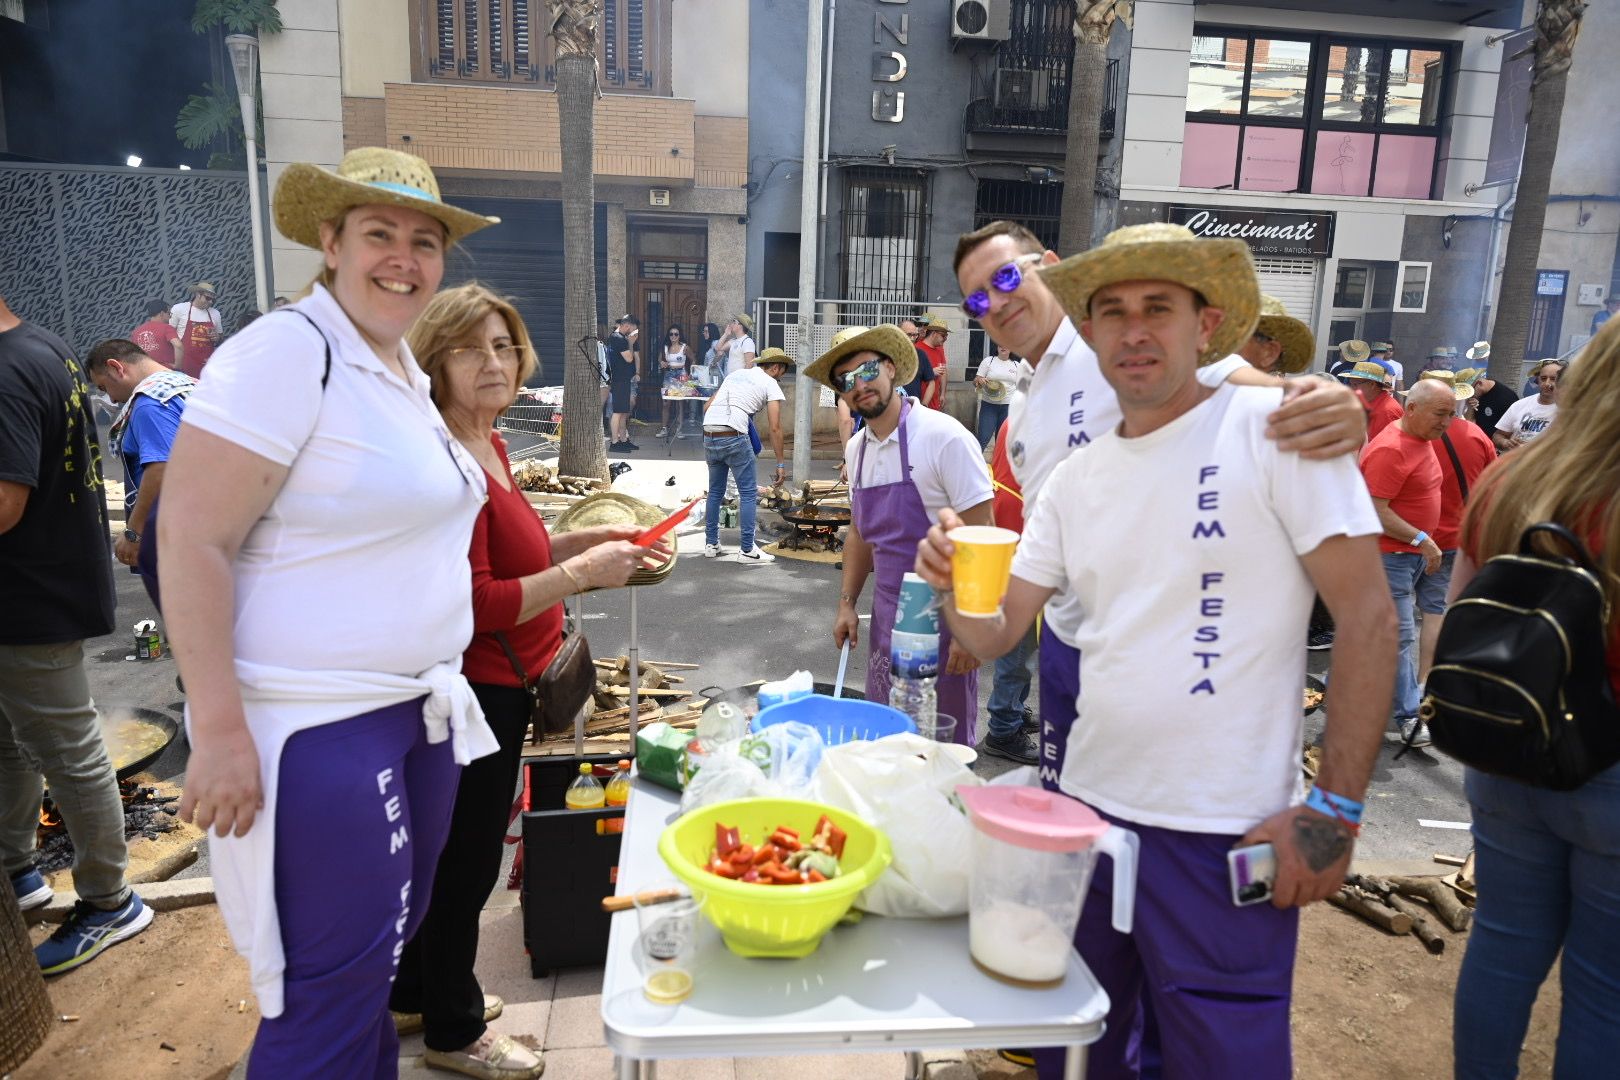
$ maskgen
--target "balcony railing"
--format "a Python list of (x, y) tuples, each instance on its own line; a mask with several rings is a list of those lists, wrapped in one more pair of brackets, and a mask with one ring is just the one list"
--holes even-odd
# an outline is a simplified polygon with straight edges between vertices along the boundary
[[(973, 97), (968, 110), (969, 131), (988, 134), (1063, 135), (1067, 131), (1070, 61), (1064, 60), (1037, 67), (995, 67), (973, 74)], [(1106, 64), (1101, 113), (1099, 119), (1101, 137), (1110, 138), (1115, 134), (1119, 80), (1119, 60), (1111, 59)]]

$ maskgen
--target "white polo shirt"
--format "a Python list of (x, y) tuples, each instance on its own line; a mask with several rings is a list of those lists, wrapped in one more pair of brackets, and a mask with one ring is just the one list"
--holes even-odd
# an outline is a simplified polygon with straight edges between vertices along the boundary
[(1131, 822), (1192, 832), (1239, 833), (1299, 800), (1304, 651), (1300, 646), (1315, 593), (1300, 559), (1333, 536), (1373, 536), (1381, 527), (1353, 457), (1314, 461), (1282, 451), (1265, 434), (1267, 416), (1281, 404), (1281, 389), (1226, 385), (1188, 412), (1148, 435), (1127, 439), (1110, 432), (1056, 467), (1035, 503), (1013, 563), (1013, 574), (1040, 586), (1065, 589), (1082, 614), (1072, 642), (1080, 652), (1078, 717), (1071, 731), (1060, 784), (1066, 793)]
[[(1096, 354), (1080, 335), (1071, 319), (1065, 316), (1037, 367), (1022, 360), (1009, 408), (1007, 448), (1010, 463), (1023, 493), (1026, 517), (1054, 469), (1077, 450), (1116, 428), (1122, 418), (1115, 392), (1102, 375)], [(1059, 639), (1073, 648), (1081, 614), (1077, 603), (1061, 592), (1046, 605), (1044, 623)], [(1232, 355), (1198, 369), (1197, 378), (1204, 386), (1219, 387), (1235, 370), (1248, 366), (1240, 356)]]
[[(936, 520), (940, 509), (948, 507), (960, 512), (990, 500), (994, 494), (991, 477), (983, 459), (983, 452), (973, 435), (951, 415), (913, 403), (906, 416), (907, 449), (912, 479), (931, 520)], [(899, 482), (902, 478), (899, 437), (900, 425), (884, 439), (878, 439), (869, 425), (854, 434), (845, 447), (845, 462), (854, 490)], [(857, 462), (865, 445), (865, 462), (857, 475)]]
[(319, 286), (295, 307), (318, 322), (331, 344), (332, 360), (327, 386), (321, 387), (324, 346), (315, 328), (294, 313), (267, 314), (230, 339), (209, 362), (209, 385), (191, 394), (183, 424), (200, 428), (291, 470), (283, 487), (244, 540), (233, 568), (236, 584), (235, 646), (238, 659), (286, 668), (338, 669), (413, 674), (462, 654), (473, 636), (469, 547), (473, 524), (485, 495), (482, 470), (474, 464), (465, 476), (451, 453), (453, 440), (430, 397), (430, 384), (403, 343), (400, 348), (412, 383), (407, 386), (383, 365), (327, 291)]

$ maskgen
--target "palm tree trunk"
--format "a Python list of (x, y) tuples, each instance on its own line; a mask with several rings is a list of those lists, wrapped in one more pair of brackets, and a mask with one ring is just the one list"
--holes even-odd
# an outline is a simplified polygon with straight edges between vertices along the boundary
[(1092, 246), (1094, 221), (1096, 167), (1100, 138), (1100, 125), (1107, 58), (1106, 41), (1099, 43), (1077, 36), (1073, 61), (1066, 134), (1063, 195), (1060, 210), (1059, 252), (1065, 256), (1085, 251)]
[(595, 278), (594, 114), (596, 86), (595, 30), (597, 6), (592, 0), (568, 0), (553, 5), (554, 17), (553, 33), (557, 40), (556, 81), (561, 132), (563, 228), (565, 268), (564, 313), (565, 338), (563, 424), (558, 467), (559, 474), (608, 479), (607, 464), (603, 443), (596, 336), (598, 326)]
[(1580, 0), (1541, 0), (1536, 20), (1535, 76), (1531, 92), (1528, 127), (1492, 334), (1492, 350), (1489, 364), (1491, 376), (1517, 387), (1529, 344), (1527, 340), (1545, 219), (1572, 51), (1586, 4)]

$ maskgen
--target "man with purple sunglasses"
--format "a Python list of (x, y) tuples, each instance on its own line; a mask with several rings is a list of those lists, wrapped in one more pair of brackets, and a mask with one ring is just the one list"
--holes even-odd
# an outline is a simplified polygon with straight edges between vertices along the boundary
[[(1025, 357), (1010, 403), (1007, 444), (1009, 458), (1028, 506), (1032, 506), (1044, 482), (1061, 461), (1119, 423), (1121, 416), (1115, 392), (1101, 376), (1097, 358), (1034, 269), (1060, 261), (1031, 231), (1015, 222), (995, 221), (959, 239), (953, 264), (964, 296), (963, 311), (980, 322), (993, 341)], [(1316, 460), (1360, 452), (1365, 430), (1365, 413), (1351, 392), (1324, 379), (1279, 379), (1252, 368), (1240, 356), (1230, 355), (1203, 366), (1196, 374), (1202, 384), (1214, 388), (1229, 380), (1235, 384), (1284, 387), (1286, 403), (1271, 417), (1268, 432), (1282, 448)], [(1081, 616), (1074, 599), (1060, 592), (1046, 607), (1040, 642), (1041, 781), (1048, 789), (1056, 790), (1078, 694), (1079, 656), (1074, 644)]]

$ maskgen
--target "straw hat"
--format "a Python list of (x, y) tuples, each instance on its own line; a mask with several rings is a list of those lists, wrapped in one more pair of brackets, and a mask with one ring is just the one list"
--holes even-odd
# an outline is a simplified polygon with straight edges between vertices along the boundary
[(914, 320), (925, 335), (930, 332), (938, 331), (949, 335), (952, 329), (950, 325), (943, 317), (930, 313), (925, 313)]
[(1455, 361), (1458, 355), (1458, 351), (1455, 346), (1437, 345), (1430, 350), (1429, 358), (1433, 358), (1437, 357)]
[(796, 370), (796, 361), (783, 350), (775, 347), (771, 347), (756, 355), (755, 366), (763, 366), (769, 364), (779, 364), (784, 365), (791, 371)]
[(1380, 341), (1374, 342), (1370, 345), (1370, 351), (1374, 353), (1387, 353), (1392, 351), (1393, 347), (1392, 343)]
[(1233, 239), (1201, 239), (1185, 226), (1166, 223), (1150, 223), (1117, 229), (1091, 250), (1037, 270), (1041, 279), (1050, 288), (1073, 321), (1088, 319), (1090, 298), (1100, 288), (1123, 281), (1170, 281), (1201, 293), (1211, 306), (1224, 310), (1224, 316), (1198, 360), (1201, 365), (1231, 354), (1251, 336), (1259, 313), (1260, 295), (1254, 264), (1246, 243)]
[(1260, 300), (1260, 314), (1255, 331), (1283, 345), (1278, 367), (1284, 374), (1296, 374), (1309, 368), (1315, 349), (1314, 336), (1304, 323), (1288, 315), (1286, 308), (1280, 301), (1270, 295), (1262, 294)]
[(320, 248), (319, 224), (339, 218), (355, 206), (382, 204), (420, 211), (445, 225), (450, 243), (500, 221), (443, 203), (435, 176), (426, 161), (407, 153), (367, 146), (347, 153), (335, 172), (307, 163), (290, 164), (278, 182), (272, 203), (276, 227), (291, 240), (312, 248)]
[(750, 336), (754, 333), (755, 325), (753, 318), (745, 314), (738, 314), (733, 316), (734, 321), (738, 322)]
[(1339, 379), (1356, 379), (1370, 381), (1384, 384), (1389, 375), (1388, 371), (1382, 364), (1365, 360), (1356, 362), (1352, 368), (1339, 374)]
[(1489, 359), (1491, 348), (1489, 341), (1479, 341), (1466, 350), (1465, 357), (1471, 361), (1483, 361)]
[(871, 328), (848, 328), (835, 335), (831, 348), (805, 368), (804, 375), (832, 389), (836, 393), (841, 392), (831, 379), (836, 366), (845, 359), (860, 352), (872, 351), (892, 359), (896, 369), (895, 385), (904, 385), (916, 377), (919, 363), (915, 346), (897, 325), (885, 323)]
[(1464, 401), (1474, 397), (1473, 385), (1463, 382), (1457, 373), (1446, 370), (1432, 370), (1421, 373), (1419, 381), (1430, 380), (1441, 382), (1448, 386), (1453, 392), (1457, 401)]
[[(602, 525), (631, 525), (647, 528), (660, 524), (668, 513), (654, 505), (618, 492), (606, 491), (593, 494), (565, 509), (549, 528), (549, 533), (554, 536)], [(666, 562), (654, 568), (638, 567), (627, 580), (629, 585), (657, 584), (670, 575), (677, 560), (673, 554)]]
[(217, 291), (211, 282), (203, 281), (199, 281), (191, 286), (189, 291), (193, 295), (200, 293), (204, 293), (210, 296), (215, 296)]
[(1455, 373), (1456, 379), (1459, 384), (1465, 384), (1472, 387), (1483, 374), (1485, 369), (1481, 368), (1474, 368), (1470, 367), (1459, 370)]
[(1368, 359), (1372, 353), (1370, 347), (1365, 341), (1358, 339), (1350, 339), (1340, 343), (1339, 350), (1343, 359), (1354, 364), (1358, 364)]

